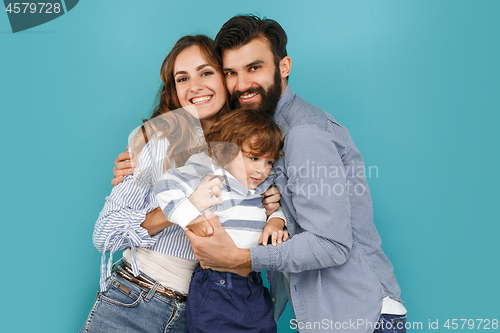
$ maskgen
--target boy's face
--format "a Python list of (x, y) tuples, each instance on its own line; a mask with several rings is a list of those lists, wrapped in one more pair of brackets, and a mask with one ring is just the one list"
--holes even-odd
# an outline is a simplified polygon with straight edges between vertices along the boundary
[(242, 150), (232, 162), (227, 165), (225, 169), (243, 185), (248, 189), (253, 190), (265, 180), (269, 176), (273, 164), (275, 160), (274, 158), (270, 158), (270, 153), (263, 156), (258, 156), (253, 154), (248, 144), (244, 144)]

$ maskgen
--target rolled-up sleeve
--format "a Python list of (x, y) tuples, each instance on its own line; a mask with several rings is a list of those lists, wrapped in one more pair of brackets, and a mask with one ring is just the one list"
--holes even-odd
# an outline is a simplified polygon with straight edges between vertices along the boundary
[[(127, 176), (122, 183), (114, 187), (110, 195), (106, 197), (106, 201), (104, 206), (94, 227), (93, 240), (94, 246), (101, 252), (108, 252), (116, 241), (132, 233), (138, 236), (139, 242), (133, 245), (146, 247), (154, 245), (154, 241), (150, 236), (147, 230), (141, 227), (141, 223), (145, 220), (146, 214), (158, 207), (153, 195), (152, 191), (136, 185), (134, 183), (133, 177)], [(130, 246), (128, 237), (122, 243), (117, 250), (125, 249)]]
[[(104, 207), (100, 213), (95, 225), (93, 235), (93, 245), (102, 253), (101, 262), (101, 277), (100, 281), (101, 291), (105, 291), (105, 279), (110, 276), (113, 253), (119, 250), (125, 249), (130, 247), (133, 254), (132, 267), (135, 276), (139, 274), (138, 268), (135, 256), (135, 247), (149, 247), (153, 246), (159, 237), (160, 233), (151, 238), (148, 231), (141, 226), (147, 214), (158, 207), (152, 188), (152, 164), (149, 153), (147, 153), (148, 146), (146, 146), (140, 156), (140, 162), (141, 168), (136, 170), (135, 174), (130, 176), (126, 176), (121, 183), (113, 188), (110, 195), (106, 197)], [(106, 270), (106, 253), (110, 253), (108, 262)]]
[[(141, 227), (141, 223), (144, 221), (146, 214), (157, 208), (158, 204), (152, 189), (153, 183), (153, 161), (150, 145), (146, 145), (140, 155), (138, 163), (140, 167), (136, 169), (134, 175), (126, 176), (122, 182), (113, 188), (110, 195), (106, 197), (105, 205), (99, 215), (94, 228), (93, 239), (94, 246), (101, 252), (106, 252), (111, 250), (118, 240), (123, 243), (116, 250), (124, 249), (132, 245), (145, 247), (154, 245), (155, 239), (150, 236), (147, 230)], [(134, 244), (129, 243), (134, 240)]]

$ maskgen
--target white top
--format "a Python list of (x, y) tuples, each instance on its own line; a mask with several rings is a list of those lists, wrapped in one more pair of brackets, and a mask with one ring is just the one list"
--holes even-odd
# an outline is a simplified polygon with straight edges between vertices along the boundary
[[(174, 290), (180, 293), (184, 294), (188, 293), (192, 272), (198, 263), (198, 261), (162, 254), (155, 251), (144, 248), (136, 248), (136, 257), (138, 266), (140, 271), (155, 280), (163, 286)], [(127, 262), (131, 262), (132, 258), (132, 253), (129, 248), (122, 253)]]

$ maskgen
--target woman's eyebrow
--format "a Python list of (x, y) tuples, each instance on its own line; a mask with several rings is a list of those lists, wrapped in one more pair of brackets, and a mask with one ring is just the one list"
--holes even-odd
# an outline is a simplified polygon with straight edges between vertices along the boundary
[(174, 75), (175, 76), (179, 74), (187, 74), (187, 72), (182, 70), (175, 72)]
[[(196, 67), (196, 71), (198, 71), (204, 68), (204, 67), (211, 66), (208, 64), (203, 64)], [(174, 76), (180, 74), (188, 74), (187, 71), (183, 70), (180, 70), (176, 72), (175, 71)]]
[(203, 64), (199, 66), (195, 69), (198, 71), (204, 68), (204, 67), (211, 66), (208, 64)]

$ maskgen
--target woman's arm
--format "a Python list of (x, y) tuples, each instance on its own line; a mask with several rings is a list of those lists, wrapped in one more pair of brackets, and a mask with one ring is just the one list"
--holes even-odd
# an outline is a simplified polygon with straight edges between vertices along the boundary
[(134, 184), (134, 176), (127, 176), (122, 183), (114, 187), (110, 195), (106, 197), (106, 201), (104, 206), (94, 227), (93, 239), (94, 245), (100, 252), (108, 252), (115, 247), (113, 252), (117, 250), (124, 249), (132, 245), (143, 246), (150, 246), (155, 243), (147, 229), (140, 225), (146, 221), (146, 215), (158, 207), (153, 193), (150, 189)]
[[(144, 147), (138, 157), (137, 162), (139, 166), (134, 175), (125, 176), (122, 182), (113, 188), (112, 192), (106, 199), (104, 207), (100, 214), (95, 226), (93, 236), (93, 241), (96, 248), (103, 253), (101, 260), (101, 290), (105, 290), (105, 279), (110, 275), (113, 252), (130, 247), (133, 255), (131, 265), (135, 275), (139, 273), (135, 257), (135, 247), (152, 247), (159, 238), (162, 230), (171, 225), (160, 210), (152, 188), (155, 176), (153, 170), (159, 167), (158, 163), (162, 162), (165, 156), (154, 156), (160, 152), (166, 152), (169, 142), (165, 139), (156, 141), (153, 147), (149, 144)], [(106, 252), (111, 252), (106, 272)]]
[(169, 222), (166, 217), (162, 210), (158, 207), (150, 212), (146, 214), (144, 221), (142, 222), (140, 226), (148, 231), (149, 235), (153, 236), (154, 235), (173, 225), (173, 223)]

